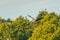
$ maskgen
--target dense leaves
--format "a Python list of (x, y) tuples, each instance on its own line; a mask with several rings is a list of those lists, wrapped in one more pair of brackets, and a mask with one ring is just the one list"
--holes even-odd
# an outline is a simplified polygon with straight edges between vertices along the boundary
[(12, 20), (9, 18), (6, 20), (0, 17), (0, 40), (60, 40), (60, 16), (58, 15), (54, 12), (49, 13), (46, 11), (39, 11), (39, 13), (36, 18), (36, 20), (31, 21), (26, 18), (25, 18), (21, 16), (17, 18), (14, 20)]
[(39, 26), (37, 26), (33, 32), (32, 36), (27, 40), (60, 40), (60, 17), (53, 12), (51, 13), (45, 12), (45, 14), (43, 18), (43, 20), (42, 18), (39, 22)]
[[(32, 27), (36, 25), (33, 25), (37, 23), (32, 22), (27, 19), (25, 19), (21, 16), (17, 18), (15, 19), (17, 20), (12, 20), (8, 19), (4, 21), (2, 20), (4, 19), (0, 19), (1, 20), (0, 23), (1, 21), (0, 26), (0, 40), (9, 40), (7, 39), (12, 40), (27, 40), (28, 38), (29, 37), (30, 37), (34, 28), (35, 27)], [(2, 21), (3, 21), (3, 22), (2, 23)]]

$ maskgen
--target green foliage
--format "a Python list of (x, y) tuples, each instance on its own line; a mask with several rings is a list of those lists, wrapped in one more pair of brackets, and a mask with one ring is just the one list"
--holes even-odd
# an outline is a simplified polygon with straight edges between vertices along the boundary
[(29, 21), (28, 19), (21, 16), (20, 16), (14, 20), (12, 20), (9, 18), (6, 20), (0, 17), (0, 40), (60, 40), (60, 16), (55, 14), (55, 12), (48, 13), (47, 11), (40, 11), (36, 18), (36, 21)]
[(0, 19), (1, 20), (0, 27), (0, 39), (3, 40), (8, 40), (6, 39), (13, 40), (27, 40), (29, 36), (30, 38), (31, 35), (33, 30), (35, 25), (34, 26), (35, 23), (31, 21), (30, 22), (27, 18), (25, 19), (21, 16), (17, 18), (15, 19), (17, 20), (11, 20), (9, 17), (6, 21), (2, 22), (3, 19)]
[(43, 17), (44, 18), (40, 20), (39, 23), (40, 25), (36, 27), (34, 31), (33, 32), (32, 37), (31, 37), (27, 40), (60, 40), (60, 17), (53, 12), (49, 14), (49, 13), (46, 14), (45, 12), (46, 15)]

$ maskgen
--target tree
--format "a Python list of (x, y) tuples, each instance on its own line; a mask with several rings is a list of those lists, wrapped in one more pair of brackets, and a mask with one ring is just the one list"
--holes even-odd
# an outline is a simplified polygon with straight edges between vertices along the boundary
[[(33, 31), (32, 37), (29, 38), (28, 40), (60, 40), (60, 34), (59, 33), (60, 33), (60, 26), (59, 25), (60, 23), (59, 23), (60, 21), (59, 22), (57, 21), (58, 20), (58, 15), (55, 14), (54, 16), (54, 13), (52, 13), (52, 15), (48, 13), (48, 14), (47, 14), (43, 17), (43, 19), (40, 20), (40, 25), (39, 26), (37, 26), (37, 28), (35, 28), (35, 30)], [(58, 26), (55, 25), (58, 24)], [(58, 23), (59, 23), (59, 24)]]

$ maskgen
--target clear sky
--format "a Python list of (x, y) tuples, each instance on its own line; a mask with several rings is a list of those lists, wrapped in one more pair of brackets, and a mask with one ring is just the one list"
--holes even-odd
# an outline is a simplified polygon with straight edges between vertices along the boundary
[(49, 11), (55, 11), (56, 13), (60, 13), (60, 0), (0, 0), (0, 17), (5, 18), (5, 19), (8, 18), (14, 19), (19, 16), (21, 16), (19, 15), (26, 17), (24, 16), (29, 17), (26, 15), (30, 15), (35, 18), (38, 13), (40, 10), (44, 10), (46, 7), (47, 11), (51, 12)]

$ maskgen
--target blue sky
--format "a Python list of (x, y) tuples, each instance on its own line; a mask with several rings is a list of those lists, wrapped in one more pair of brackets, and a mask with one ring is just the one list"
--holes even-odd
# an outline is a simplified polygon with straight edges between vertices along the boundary
[(52, 12), (50, 11), (55, 11), (56, 13), (60, 13), (60, 0), (0, 0), (0, 17), (5, 18), (5, 19), (8, 18), (14, 19), (19, 16), (22, 15), (20, 16), (28, 17), (29, 20), (30, 18), (26, 15), (30, 15), (35, 18), (40, 10), (44, 10), (46, 7), (47, 11)]

